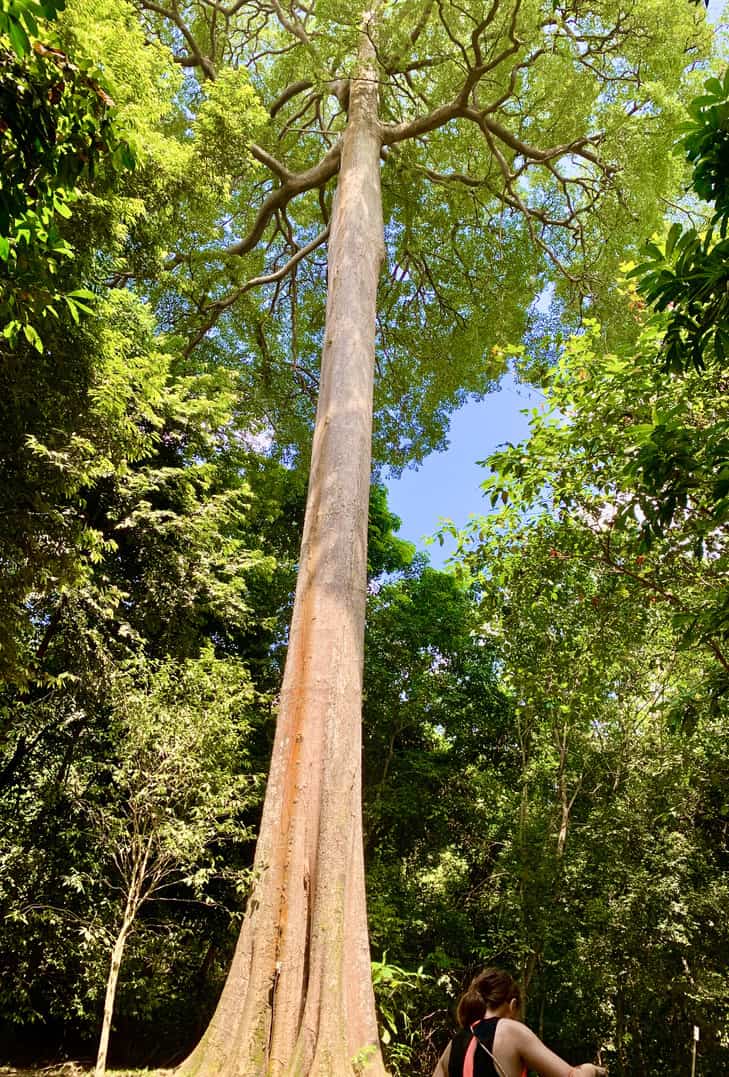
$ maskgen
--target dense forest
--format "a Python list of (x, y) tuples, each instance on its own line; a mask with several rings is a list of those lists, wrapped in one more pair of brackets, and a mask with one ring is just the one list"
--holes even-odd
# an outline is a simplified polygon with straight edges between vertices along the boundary
[[(729, 237), (729, 89), (720, 36), (691, 0), (98, 0), (0, 0), (0, 1065), (19, 1067), (74, 1059), (109, 1066), (257, 1077), (428, 1077), (454, 1029), (453, 1003), (473, 973), (489, 963), (510, 969), (523, 985), (526, 1023), (567, 1059), (602, 1058), (613, 1077), (687, 1077), (693, 1060), (699, 1074), (729, 1073)], [(442, 571), (400, 537), (384, 481), (446, 445), (453, 410), (494, 390), (507, 371), (540, 393), (527, 438), (484, 459), (484, 498), (463, 530), (444, 524), (457, 549)]]

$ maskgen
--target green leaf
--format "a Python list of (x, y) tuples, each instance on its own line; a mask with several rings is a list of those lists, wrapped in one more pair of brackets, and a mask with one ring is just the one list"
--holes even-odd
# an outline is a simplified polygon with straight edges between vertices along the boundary
[(677, 242), (682, 233), (682, 228), (680, 224), (676, 222), (671, 227), (668, 234), (666, 242), (666, 257), (670, 257)]
[(11, 18), (9, 29), (9, 35), (12, 47), (18, 57), (22, 59), (30, 50), (30, 41), (26, 32), (19, 22)]
[(39, 6), (44, 16), (49, 19), (55, 19), (60, 12), (65, 10), (66, 0), (39, 0)]
[(21, 17), (29, 34), (38, 37), (38, 27), (34, 17), (29, 9), (25, 9), (22, 13)]
[(68, 295), (64, 295), (64, 299), (74, 322), (78, 325), (80, 321), (77, 303)]
[(71, 210), (63, 199), (56, 197), (54, 200), (54, 209), (63, 219), (70, 219), (72, 215), (72, 211)]
[(26, 339), (39, 353), (43, 354), (43, 346), (41, 338), (33, 326), (26, 323), (23, 326), (23, 333)]

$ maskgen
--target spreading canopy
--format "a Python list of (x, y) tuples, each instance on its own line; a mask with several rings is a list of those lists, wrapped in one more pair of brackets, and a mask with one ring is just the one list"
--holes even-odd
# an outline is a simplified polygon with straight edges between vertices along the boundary
[[(587, 5), (580, 0), (492, 0), (464, 6), (448, 0), (377, 4), (376, 58), (380, 106), (387, 271), (380, 289), (375, 457), (398, 467), (443, 444), (448, 413), (469, 394), (486, 393), (502, 369), (498, 346), (522, 336), (530, 304), (551, 276), (558, 280), (565, 296), (600, 295), (628, 244), (652, 231), (682, 166), (670, 153), (682, 102), (685, 69), (706, 55), (708, 38), (702, 10), (657, 0), (603, 0)], [(364, 3), (336, 0), (314, 3), (136, 0), (148, 33), (164, 41), (185, 73), (186, 126), (198, 143), (197, 181), (174, 207), (181, 227), (156, 293), (167, 326), (184, 335), (187, 348), (202, 347), (221, 362), (234, 352), (247, 369), (261, 427), (273, 426), (282, 444), (300, 444), (310, 426), (318, 381), (329, 222)], [(218, 199), (201, 222), (200, 181)]]

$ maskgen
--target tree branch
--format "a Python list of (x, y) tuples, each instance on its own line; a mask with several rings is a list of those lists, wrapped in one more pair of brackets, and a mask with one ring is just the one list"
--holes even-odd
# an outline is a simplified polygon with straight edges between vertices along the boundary
[(450, 121), (463, 115), (463, 109), (457, 100), (434, 109), (428, 114), (398, 124), (382, 124), (380, 128), (382, 145), (386, 146), (427, 134), (443, 126)]
[(312, 168), (296, 174), (289, 174), (281, 186), (272, 191), (264, 201), (259, 210), (255, 221), (247, 236), (225, 249), (224, 253), (230, 255), (244, 255), (255, 247), (275, 213), (286, 206), (295, 196), (306, 191), (322, 187), (339, 169), (341, 142), (337, 142), (327, 154)]
[(270, 115), (273, 119), (279, 110), (295, 96), (314, 86), (312, 81), (306, 79), (302, 79), (288, 85), (270, 106), (269, 111)]
[(284, 265), (275, 271), (252, 278), (224, 298), (216, 300), (207, 305), (204, 309), (208, 316), (203, 325), (198, 331), (185, 349), (184, 355), (188, 356), (207, 334), (216, 323), (224, 311), (230, 308), (236, 301), (253, 288), (281, 281), (307, 256), (326, 242), (329, 236), (330, 228), (328, 223), (325, 228), (309, 243), (298, 249)]
[(214, 80), (216, 76), (216, 70), (213, 62), (210, 58), (203, 55), (195, 38), (175, 7), (171, 10), (152, 0), (139, 0), (142, 9), (156, 13), (167, 19), (177, 27), (187, 43), (190, 54), (181, 58), (177, 61), (184, 66), (199, 66), (207, 78)]
[(271, 0), (271, 7), (283, 28), (296, 37), (304, 44), (309, 45), (310, 39), (303, 24), (297, 17), (292, 14), (291, 17), (287, 16), (279, 0)]
[(256, 144), (251, 144), (250, 149), (251, 155), (257, 160), (264, 165), (279, 178), (282, 182), (286, 183), (292, 179), (292, 173), (281, 163), (264, 149)]

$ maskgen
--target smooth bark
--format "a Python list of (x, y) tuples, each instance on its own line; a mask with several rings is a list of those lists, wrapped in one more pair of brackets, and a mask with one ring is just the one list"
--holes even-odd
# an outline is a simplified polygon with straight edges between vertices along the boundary
[(119, 975), (125, 946), (134, 921), (136, 909), (135, 895), (131, 891), (128, 896), (121, 926), (113, 947), (106, 989), (102, 1024), (95, 1068), (95, 1077), (105, 1077), (109, 1042)]
[(361, 704), (377, 284), (384, 253), (379, 165), (381, 144), (373, 50), (369, 32), (362, 34), (357, 76), (352, 82), (331, 230), (325, 331), (319, 396), (297, 588), (273, 754), (255, 862), (256, 881), (227, 983), (208, 1031), (181, 1070), (184, 1075), (258, 1077), (350, 1077), (353, 1073), (383, 1074), (374, 1007), (366, 916), (361, 811)]

